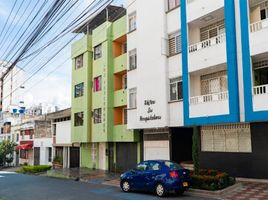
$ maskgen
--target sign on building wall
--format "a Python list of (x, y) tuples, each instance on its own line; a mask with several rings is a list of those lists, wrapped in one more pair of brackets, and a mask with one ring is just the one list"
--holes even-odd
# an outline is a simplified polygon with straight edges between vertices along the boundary
[(145, 111), (146, 115), (142, 116), (140, 116), (139, 120), (142, 121), (146, 122), (145, 123), (149, 121), (160, 120), (162, 119), (162, 116), (158, 114), (156, 114), (154, 110), (156, 105), (156, 101), (154, 100), (144, 100)]

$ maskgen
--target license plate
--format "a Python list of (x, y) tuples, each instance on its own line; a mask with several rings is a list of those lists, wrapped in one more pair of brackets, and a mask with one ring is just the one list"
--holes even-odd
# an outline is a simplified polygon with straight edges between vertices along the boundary
[(188, 187), (188, 182), (183, 182), (183, 187)]

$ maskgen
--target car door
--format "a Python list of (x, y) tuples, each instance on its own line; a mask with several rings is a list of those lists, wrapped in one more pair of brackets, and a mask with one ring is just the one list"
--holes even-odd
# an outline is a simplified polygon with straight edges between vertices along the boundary
[(146, 190), (154, 190), (155, 185), (157, 180), (157, 178), (161, 173), (161, 167), (160, 163), (156, 162), (150, 162), (149, 161), (148, 166), (147, 170), (144, 173), (144, 181)]
[(145, 177), (146, 171), (148, 168), (148, 162), (142, 162), (138, 164), (135, 170), (132, 171), (132, 187), (135, 189), (139, 190), (143, 190), (145, 186)]

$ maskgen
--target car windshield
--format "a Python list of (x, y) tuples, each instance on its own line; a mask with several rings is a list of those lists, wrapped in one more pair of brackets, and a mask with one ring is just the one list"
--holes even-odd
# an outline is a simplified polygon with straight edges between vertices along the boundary
[(178, 170), (183, 168), (179, 165), (179, 164), (167, 161), (166, 160), (165, 165), (172, 170)]

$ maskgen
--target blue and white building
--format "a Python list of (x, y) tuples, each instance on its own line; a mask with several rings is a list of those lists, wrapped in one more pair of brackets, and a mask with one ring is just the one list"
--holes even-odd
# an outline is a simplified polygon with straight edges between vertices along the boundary
[(200, 162), (202, 168), (213, 168), (226, 171), (237, 177), (268, 178), (268, 162), (267, 158), (268, 148), (268, 44), (268, 1), (258, 0), (161, 0), (156, 1), (128, 0), (128, 24), (129, 30), (127, 38), (128, 44), (128, 128), (141, 130), (143, 137), (143, 151), (144, 159), (170, 159), (180, 162), (187, 162), (192, 160), (191, 152), (193, 127), (198, 127), (200, 134)]

